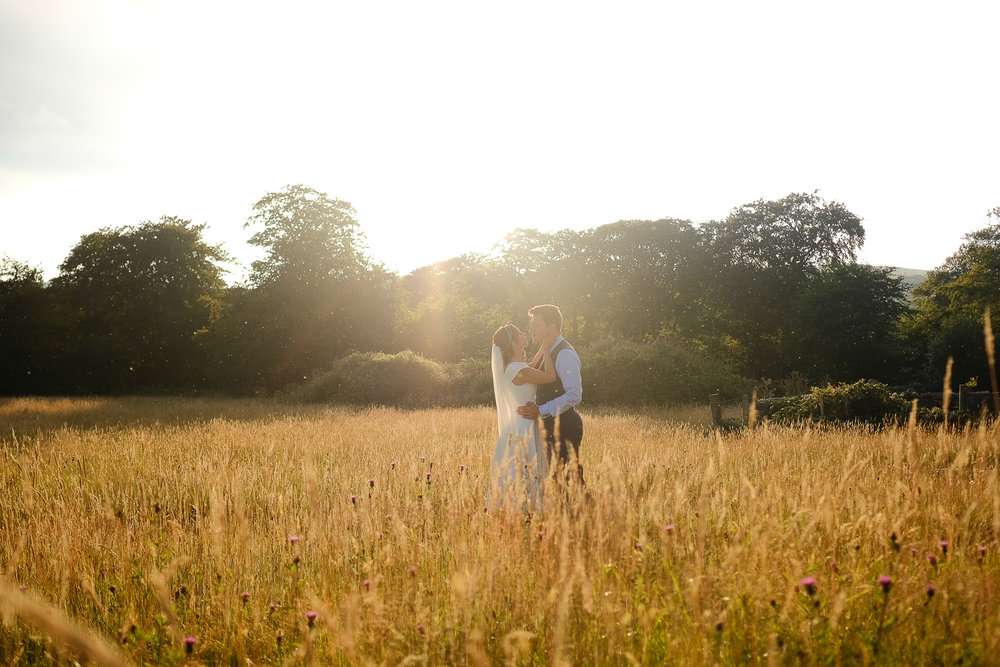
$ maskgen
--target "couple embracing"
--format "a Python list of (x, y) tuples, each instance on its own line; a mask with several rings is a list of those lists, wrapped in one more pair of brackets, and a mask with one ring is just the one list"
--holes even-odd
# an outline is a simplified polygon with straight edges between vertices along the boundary
[(497, 407), (499, 434), (492, 466), (487, 505), (489, 509), (518, 508), (538, 511), (542, 508), (544, 482), (548, 479), (560, 484), (584, 486), (583, 469), (579, 462), (579, 449), (583, 433), (582, 419), (576, 409), (582, 397), (581, 361), (573, 347), (561, 336), (562, 314), (556, 305), (538, 305), (529, 310), (530, 320), (528, 332), (539, 349), (531, 363), (524, 362), (529, 338), (511, 323), (497, 330), (493, 337), (492, 360), (493, 385)]

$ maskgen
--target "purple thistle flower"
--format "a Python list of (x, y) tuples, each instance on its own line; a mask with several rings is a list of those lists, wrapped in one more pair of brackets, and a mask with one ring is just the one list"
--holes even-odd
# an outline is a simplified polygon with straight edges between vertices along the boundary
[(892, 576), (883, 575), (878, 578), (877, 582), (878, 586), (882, 589), (883, 593), (887, 595), (890, 591), (892, 587), (893, 581)]
[(671, 534), (674, 532), (675, 528), (674, 524), (667, 524), (665, 528), (666, 533)]
[(184, 639), (185, 648), (186, 654), (192, 654), (194, 646), (197, 640), (194, 636), (189, 636)]
[(641, 551), (643, 547), (643, 546), (642, 542), (638, 541), (636, 541), (635, 544), (635, 549)]
[(422, 624), (418, 624), (417, 626), (417, 630), (420, 634), (424, 634), (425, 630), (423, 625)]
[(390, 465), (392, 470), (394, 470), (396, 466), (396, 461), (391, 461)]
[(409, 571), (410, 576), (413, 577), (416, 575), (417, 570), (416, 566), (410, 566)]
[(979, 558), (984, 558), (987, 552), (987, 547), (985, 546), (979, 546), (977, 550)]
[(807, 594), (811, 596), (815, 594), (816, 590), (817, 581), (815, 577), (811, 576), (807, 576), (800, 580), (800, 584), (805, 590)]
[(934, 596), (936, 591), (936, 587), (932, 584), (928, 584), (926, 587), (926, 594), (929, 600)]
[(365, 579), (362, 584), (366, 590), (370, 588), (370, 581), (369, 579)]
[(315, 611), (308, 611), (306, 614), (307, 621), (309, 628), (313, 627), (315, 621), (319, 614)]
[(278, 605), (274, 602), (270, 602), (269, 605), (269, 612), (272, 613), (274, 612)]
[(288, 540), (289, 544), (295, 545), (300, 539), (301, 538), (297, 535), (289, 535)]
[(182, 595), (186, 595), (187, 593), (187, 589), (186, 585), (182, 584), (179, 589), (180, 594)]
[(374, 487), (375, 481), (373, 478), (370, 478), (368, 484), (369, 482), (369, 487), (372, 488)]
[(250, 597), (250, 593), (247, 591), (243, 591), (240, 595), (241, 598), (244, 605), (248, 603)]
[(464, 472), (465, 470), (465, 466), (464, 464), (460, 464), (459, 469), (460, 467), (460, 472)]
[(429, 484), (431, 480), (431, 472), (429, 471), (425, 473), (427, 483)]
[(926, 557), (927, 562), (933, 567), (936, 567), (938, 563), (936, 556), (933, 554), (927, 554)]
[(356, 504), (356, 495), (352, 494), (351, 493), (350, 499), (352, 503), (352, 504)]
[(949, 542), (944, 540), (943, 540), (939, 542), (940, 549), (941, 548), (944, 555), (947, 555), (948, 548), (949, 546)]
[(24, 584), (21, 584), (19, 587), (20, 592), (26, 592), (28, 588), (28, 586)]

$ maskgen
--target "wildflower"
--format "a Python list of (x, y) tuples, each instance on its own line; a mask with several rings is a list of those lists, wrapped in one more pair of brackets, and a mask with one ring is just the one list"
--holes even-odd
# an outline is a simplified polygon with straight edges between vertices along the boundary
[(817, 581), (815, 577), (811, 576), (807, 576), (800, 580), (800, 584), (805, 590), (807, 594), (811, 596), (815, 594), (816, 590)]
[(899, 551), (901, 547), (899, 543), (895, 532), (893, 532), (890, 537), (891, 546), (895, 551)]
[(289, 535), (288, 540), (291, 545), (295, 545), (300, 539), (300, 537), (296, 535)]
[(429, 484), (431, 480), (431, 472), (429, 471), (425, 473), (427, 483)]
[(370, 588), (370, 581), (369, 579), (365, 579), (362, 584), (366, 590)]
[(375, 481), (373, 478), (370, 478), (368, 482), (369, 483), (369, 487), (372, 488), (374, 487)]
[(396, 461), (392, 461), (390, 464), (391, 469), (394, 470), (396, 466)]
[(934, 597), (936, 591), (936, 587), (932, 584), (928, 584), (926, 587), (926, 593), (928, 600)]
[(269, 613), (273, 613), (277, 607), (278, 606), (275, 602), (270, 602), (269, 605)]
[(416, 566), (410, 566), (409, 571), (410, 577), (414, 577), (416, 574), (417, 569)]
[(460, 472), (464, 472), (465, 470), (465, 466), (464, 464), (460, 464), (459, 469), (460, 467)]
[(674, 532), (675, 528), (674, 524), (667, 524), (665, 528), (666, 533), (671, 534)]
[(977, 550), (978, 552), (978, 556), (980, 559), (984, 558), (987, 552), (987, 547), (985, 546), (979, 546)]
[(888, 594), (892, 588), (893, 580), (891, 576), (883, 575), (878, 578), (877, 583), (882, 590), (884, 594)]
[(636, 541), (634, 546), (636, 550), (642, 550), (643, 546), (642, 542), (638, 541)]
[(420, 459), (421, 462), (425, 462), (426, 461), (426, 457), (425, 456), (421, 456)]
[(424, 631), (424, 627), (422, 624), (418, 624), (417, 626), (417, 630), (420, 634), (424, 634), (425, 630)]
[(949, 542), (944, 540), (943, 540), (939, 542), (940, 549), (941, 548), (944, 555), (947, 555), (948, 548), (949, 546)]
[(21, 593), (26, 592), (28, 588), (28, 586), (24, 584), (23, 584), (19, 586), (19, 589)]
[(187, 593), (187, 589), (186, 585), (182, 584), (179, 589), (180, 594), (182, 595), (186, 595)]
[(541, 540), (544, 538), (545, 534), (545, 532), (541, 530), (540, 529), (537, 533), (537, 537), (540, 541)]
[(243, 591), (240, 595), (241, 598), (244, 605), (248, 603), (250, 597), (250, 593), (247, 591)]
[(356, 495), (352, 494), (351, 493), (350, 499), (352, 503), (352, 504), (356, 504)]
[(933, 554), (927, 554), (926, 559), (929, 564), (933, 567), (936, 567), (938, 563), (936, 556)]
[(317, 611), (308, 611), (306, 614), (307, 621), (309, 628), (313, 627), (315, 621), (318, 615)]
[(190, 654), (193, 652), (194, 646), (197, 640), (194, 636), (189, 636), (184, 639), (185, 648), (186, 654)]

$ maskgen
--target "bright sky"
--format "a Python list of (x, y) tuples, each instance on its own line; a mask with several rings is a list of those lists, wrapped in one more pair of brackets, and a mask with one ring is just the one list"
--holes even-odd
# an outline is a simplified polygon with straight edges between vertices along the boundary
[(863, 217), (867, 235), (864, 262), (932, 269), (958, 248), (963, 234), (987, 225), (986, 211), (1000, 204), (1000, 2), (619, 2), (475, 1), (237, 2), (142, 0), (0, 0), (0, 253), (42, 266), (48, 278), (84, 233), (174, 215), (209, 224), (207, 236), (247, 263), (254, 257), (244, 224), (258, 198), (287, 184), (302, 183), (354, 204), (373, 257), (399, 273), (466, 252), (485, 252), (514, 228), (585, 229), (621, 219), (721, 219), (740, 204), (814, 189)]

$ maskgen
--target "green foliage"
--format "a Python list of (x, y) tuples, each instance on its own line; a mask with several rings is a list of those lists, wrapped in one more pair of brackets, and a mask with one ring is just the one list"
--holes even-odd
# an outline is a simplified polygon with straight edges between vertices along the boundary
[(748, 392), (753, 382), (739, 376), (715, 359), (673, 340), (663, 338), (647, 343), (608, 341), (581, 353), (583, 362), (584, 402), (611, 405), (637, 405), (666, 404), (706, 400), (709, 395), (719, 392), (725, 399), (734, 399)]
[(0, 394), (45, 393), (51, 391), (60, 370), (56, 359), (66, 344), (61, 312), (51, 291), (46, 290), (40, 269), (5, 256), (0, 259)]
[(433, 361), (411, 351), (404, 351), (396, 354), (374, 353), (355, 353), (336, 361), (329, 369), (319, 373), (299, 387), (289, 390), (284, 396), (292, 402), (325, 402), (354, 405), (379, 405), (406, 408), (444, 407), (493, 403), (492, 381), (488, 361), (467, 360), (457, 363), (445, 363)]
[[(364, 238), (350, 204), (301, 185), (289, 185), (281, 191), (268, 193), (256, 204), (246, 226), (260, 229), (250, 238), (250, 243), (266, 249), (267, 257), (254, 263), (251, 278), (253, 289), (240, 292), (203, 342), (223, 360), (216, 366), (218, 386), (269, 393), (305, 378), (312, 369), (328, 367), (336, 359), (355, 351), (393, 350), (399, 312), (395, 276), (373, 264), (365, 254)], [(248, 378), (250, 385), (239, 383)]]
[(60, 274), (53, 282), (53, 288), (65, 304), (70, 348), (64, 354), (65, 364), (60, 375), (72, 378), (69, 390), (102, 393), (131, 391), (188, 389), (198, 384), (198, 375), (205, 361), (195, 340), (196, 333), (208, 327), (216, 313), (218, 301), (224, 287), (220, 263), (230, 259), (219, 246), (209, 244), (201, 237), (206, 225), (165, 216), (158, 221), (114, 229), (109, 227), (83, 236), (60, 267)]
[(898, 365), (900, 345), (898, 331), (900, 318), (906, 311), (906, 288), (900, 278), (892, 276), (890, 269), (854, 264), (841, 264), (820, 269), (803, 287), (793, 306), (794, 338), (783, 343), (795, 349), (800, 371), (814, 378), (824, 377), (839, 381), (852, 380), (863, 376), (886, 378), (891, 376)]
[(772, 400), (768, 416), (771, 420), (781, 423), (794, 423), (806, 420), (830, 422), (860, 422), (878, 424), (906, 417), (911, 408), (910, 402), (900, 394), (889, 391), (888, 386), (882, 383), (864, 379), (851, 384), (831, 384), (824, 387), (813, 387), (807, 395)]

